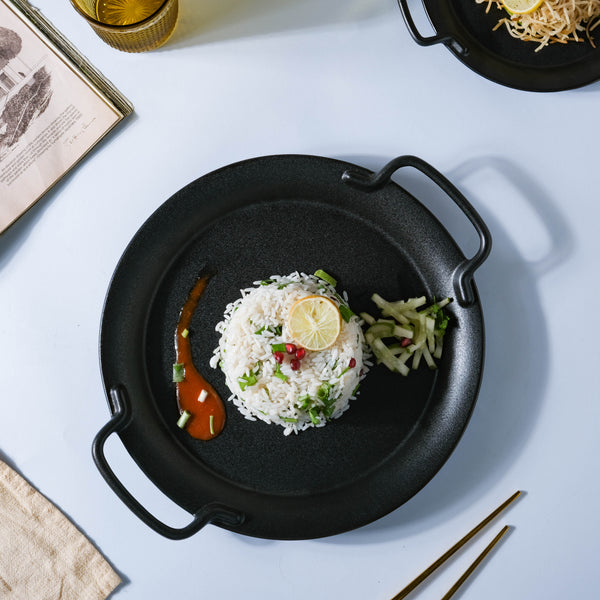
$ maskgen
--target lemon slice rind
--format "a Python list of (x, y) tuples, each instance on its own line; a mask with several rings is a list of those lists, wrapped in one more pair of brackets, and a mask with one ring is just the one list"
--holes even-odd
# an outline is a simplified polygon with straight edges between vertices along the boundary
[(540, 7), (544, 0), (501, 0), (502, 4), (510, 13), (520, 15), (528, 14), (534, 11)]

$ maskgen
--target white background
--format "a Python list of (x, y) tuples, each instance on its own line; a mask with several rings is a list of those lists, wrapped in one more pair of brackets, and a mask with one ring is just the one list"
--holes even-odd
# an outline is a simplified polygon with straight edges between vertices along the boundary
[[(420, 48), (409, 37), (395, 0), (209, 0), (182, 0), (179, 27), (170, 42), (160, 50), (134, 56), (106, 47), (66, 1), (38, 0), (37, 6), (135, 104), (136, 114), (0, 238), (0, 455), (65, 512), (103, 552), (125, 580), (114, 600), (159, 598), (388, 599), (517, 488), (527, 492), (500, 519), (417, 593), (418, 598), (440, 598), (504, 522), (512, 526), (510, 533), (459, 594), (460, 598), (596, 598), (600, 519), (597, 507), (600, 410), (598, 400), (598, 284), (600, 172), (598, 158), (600, 83), (561, 93), (537, 94), (504, 88), (471, 72), (443, 47)], [(209, 526), (185, 542), (165, 540), (137, 519), (110, 490), (91, 461), (90, 442), (109, 416), (101, 382), (97, 344), (102, 306), (112, 272), (125, 246), (149, 215), (179, 188), (214, 169), (245, 158), (276, 153), (305, 153), (345, 159), (374, 170), (399, 154), (416, 154), (438, 168), (464, 192), (490, 226), (494, 241), (493, 252), (476, 276), (486, 321), (486, 363), (480, 396), (466, 434), (444, 467), (423, 490), (391, 514), (357, 531), (316, 541), (282, 542), (251, 539)], [(164, 497), (141, 475), (117, 439), (110, 439), (107, 450), (113, 468), (151, 511), (174, 526), (186, 525), (190, 517)], [(438, 215), (468, 255), (474, 250), (473, 232), (465, 220), (431, 198), (419, 178), (408, 176), (405, 185)]]

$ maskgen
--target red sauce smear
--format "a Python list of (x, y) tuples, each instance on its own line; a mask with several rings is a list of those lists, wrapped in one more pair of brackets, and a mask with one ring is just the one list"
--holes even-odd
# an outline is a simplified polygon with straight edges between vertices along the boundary
[[(176, 383), (176, 389), (177, 399), (180, 411), (188, 411), (191, 415), (185, 427), (186, 431), (194, 438), (202, 440), (209, 440), (215, 437), (223, 430), (225, 423), (225, 410), (222, 400), (214, 389), (197, 370), (193, 364), (191, 347), (189, 336), (184, 336), (183, 332), (189, 329), (192, 316), (209, 280), (209, 276), (204, 276), (199, 279), (191, 291), (181, 311), (175, 334), (175, 340), (176, 362), (184, 365), (185, 380)], [(198, 401), (203, 389), (207, 394), (203, 402)]]

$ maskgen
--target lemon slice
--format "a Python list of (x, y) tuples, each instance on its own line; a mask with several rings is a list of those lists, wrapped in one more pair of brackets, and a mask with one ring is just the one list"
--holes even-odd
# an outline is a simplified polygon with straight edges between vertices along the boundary
[(300, 299), (293, 304), (290, 310), (287, 323), (290, 334), (299, 345), (308, 350), (318, 351), (323, 350), (335, 343), (341, 331), (341, 316), (338, 306), (329, 298), (319, 295), (312, 295)]
[(514, 14), (526, 14), (532, 12), (538, 8), (545, 0), (501, 0), (505, 8), (510, 12)]

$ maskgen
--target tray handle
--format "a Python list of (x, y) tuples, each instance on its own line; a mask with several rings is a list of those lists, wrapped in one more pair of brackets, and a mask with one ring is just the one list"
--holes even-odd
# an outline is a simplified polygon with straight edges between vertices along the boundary
[(474, 227), (479, 237), (480, 246), (474, 256), (466, 259), (456, 267), (453, 276), (453, 283), (457, 300), (461, 306), (470, 306), (477, 300), (473, 280), (475, 271), (485, 260), (490, 253), (492, 240), (488, 227), (473, 207), (459, 190), (443, 175), (432, 166), (416, 156), (404, 155), (391, 160), (378, 173), (369, 173), (347, 170), (341, 176), (342, 181), (358, 188), (368, 191), (373, 191), (382, 187), (389, 182), (393, 174), (399, 169), (406, 166), (411, 166), (426, 175), (446, 193), (464, 213)]
[(235, 527), (241, 525), (244, 520), (244, 514), (217, 503), (209, 503), (199, 509), (193, 516), (193, 520), (187, 525), (181, 528), (175, 528), (167, 525), (155, 517), (142, 506), (122, 484), (109, 465), (104, 452), (104, 447), (107, 440), (112, 433), (118, 433), (124, 429), (130, 421), (131, 415), (130, 407), (126, 392), (122, 385), (110, 389), (109, 400), (112, 416), (110, 420), (105, 424), (94, 438), (92, 446), (92, 453), (94, 461), (101, 474), (111, 488), (134, 514), (155, 531), (167, 538), (175, 540), (185, 539), (196, 533), (208, 523), (221, 524), (227, 527)]
[(464, 55), (468, 54), (468, 49), (456, 39), (450, 35), (437, 33), (429, 37), (425, 37), (418, 31), (410, 10), (408, 4), (407, 0), (398, 0), (398, 4), (408, 30), (416, 43), (422, 46), (430, 46), (438, 43), (442, 43), (453, 50), (460, 55)]

